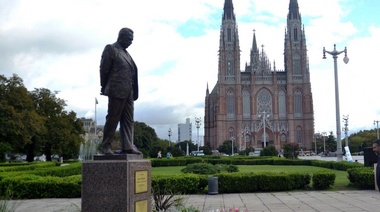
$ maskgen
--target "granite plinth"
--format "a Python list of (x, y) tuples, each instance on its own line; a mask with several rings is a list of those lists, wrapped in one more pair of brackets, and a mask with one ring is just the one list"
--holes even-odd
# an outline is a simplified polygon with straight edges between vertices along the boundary
[[(132, 160), (128, 159), (128, 155), (124, 155), (124, 159), (120, 160), (116, 159), (106, 160), (97, 160), (84, 162), (82, 168), (82, 212), (108, 212), (112, 211), (123, 212), (133, 212), (138, 211), (145, 212), (151, 212), (151, 162), (148, 160)], [(118, 154), (116, 157), (121, 157)], [(143, 174), (141, 178), (141, 173)]]
[(139, 160), (143, 159), (143, 155), (141, 154), (115, 154), (111, 155), (99, 154), (98, 155), (94, 155), (94, 160)]

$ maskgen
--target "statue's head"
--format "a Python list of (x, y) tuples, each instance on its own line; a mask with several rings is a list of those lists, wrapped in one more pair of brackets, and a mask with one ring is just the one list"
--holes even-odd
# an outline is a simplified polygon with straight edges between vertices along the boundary
[(126, 49), (127, 48), (132, 44), (133, 38), (133, 31), (131, 29), (127, 28), (122, 28), (119, 32), (117, 41), (122, 47)]

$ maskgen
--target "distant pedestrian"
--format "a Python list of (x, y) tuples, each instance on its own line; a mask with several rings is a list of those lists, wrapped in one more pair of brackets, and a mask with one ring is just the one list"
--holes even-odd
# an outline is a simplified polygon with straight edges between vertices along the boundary
[(159, 159), (162, 159), (162, 155), (160, 150), (157, 155), (158, 160)]
[(170, 159), (171, 155), (171, 153), (169, 152), (167, 152), (166, 157), (168, 159)]
[(380, 193), (380, 139), (376, 139), (373, 143), (373, 151), (378, 157), (376, 171), (375, 169), (376, 177), (376, 182)]

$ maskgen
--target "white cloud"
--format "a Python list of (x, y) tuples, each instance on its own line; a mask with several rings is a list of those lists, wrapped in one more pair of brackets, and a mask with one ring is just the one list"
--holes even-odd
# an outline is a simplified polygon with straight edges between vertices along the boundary
[[(185, 118), (203, 117), (203, 107), (207, 83), (211, 91), (217, 81), (218, 61), (219, 30), (224, 1), (220, 0), (209, 1), (199, 0), (126, 1), (116, 0), (106, 1), (72, 0), (8, 1), (0, 0), (0, 48), (7, 50), (0, 53), (0, 72), (8, 76), (15, 72), (22, 78), (29, 89), (44, 87), (60, 91), (59, 97), (67, 100), (68, 109), (77, 112), (78, 116), (94, 117), (95, 113), (94, 97), (98, 97), (97, 113), (98, 123), (102, 125), (107, 108), (107, 98), (99, 95), (99, 65), (101, 52), (106, 44), (115, 42), (119, 28), (130, 27), (135, 31), (135, 40), (129, 50), (139, 69), (140, 97), (135, 104), (136, 120), (145, 122), (155, 128), (160, 138), (167, 138), (167, 129), (171, 128), (173, 132), (172, 141), (177, 139), (177, 124), (185, 122)], [(354, 23), (359, 18), (350, 16), (356, 1), (348, 0), (322, 0), (318, 1), (298, 0), (301, 14), (305, 25), (314, 101), (316, 131), (335, 131), (335, 107), (333, 61), (331, 57), (322, 61), (322, 47), (331, 51), (335, 42), (340, 51), (347, 45), (350, 63), (346, 65), (341, 62), (342, 56), (338, 57), (341, 115), (350, 114), (349, 127), (353, 129), (370, 128), (379, 113), (377, 106), (380, 102), (372, 96), (376, 91), (376, 81), (379, 77), (375, 62), (380, 50), (378, 39), (380, 33), (379, 26), (373, 23), (368, 35), (363, 34)], [(248, 60), (251, 47), (253, 30), (255, 29), (258, 45), (263, 45), (270, 60), (275, 61), (277, 69), (283, 69), (283, 45), (289, 1), (267, 0), (234, 0), (234, 6), (239, 28), (241, 55), (241, 70)], [(194, 30), (186, 28), (188, 23), (196, 23), (193, 27), (205, 26), (194, 36), (183, 36), (183, 30)], [(199, 133), (203, 136), (203, 126)]]

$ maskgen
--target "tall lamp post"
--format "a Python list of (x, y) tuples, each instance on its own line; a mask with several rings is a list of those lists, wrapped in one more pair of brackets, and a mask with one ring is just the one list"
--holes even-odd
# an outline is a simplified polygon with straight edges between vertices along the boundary
[(342, 154), (341, 135), (340, 116), (339, 99), (339, 95), (338, 76), (338, 72), (337, 61), (338, 55), (342, 54), (340, 53), (345, 53), (345, 57), (344, 57), (343, 61), (347, 64), (349, 60), (347, 56), (347, 48), (346, 48), (342, 51), (337, 51), (336, 48), (336, 44), (334, 44), (334, 50), (332, 51), (326, 51), (324, 46), (323, 51), (323, 59), (326, 59), (326, 53), (331, 54), (334, 60), (334, 66), (335, 86), (335, 91), (336, 111), (336, 124), (337, 144), (337, 161), (342, 161)]
[(377, 139), (379, 139), (379, 127), (378, 126), (380, 121), (378, 120), (374, 120), (374, 126), (376, 123), (377, 135)]
[(327, 133), (326, 132), (322, 132), (322, 134), (324, 145), (324, 155), (326, 152), (325, 139), (327, 135)]
[(345, 146), (348, 146), (348, 134), (347, 136), (348, 132), (348, 120), (349, 116), (347, 115), (345, 116), (344, 114), (343, 117), (344, 126), (342, 130), (344, 130), (345, 134)]
[(231, 146), (232, 151), (231, 156), (235, 155), (234, 154), (234, 137), (229, 138), (231, 139), (231, 145), (232, 147)]
[(200, 146), (199, 141), (199, 130), (201, 123), (201, 117), (197, 118), (196, 116), (195, 118), (195, 122), (197, 130), (197, 151), (199, 151), (199, 144)]
[(269, 116), (269, 115), (270, 114), (266, 115), (266, 111), (263, 111), (262, 114), (264, 115), (259, 115), (259, 118), (262, 118), (263, 126), (263, 133), (264, 147), (266, 147), (266, 118), (270, 117)]
[(170, 127), (168, 131), (169, 142), (169, 146), (171, 146), (171, 138), (172, 132)]

